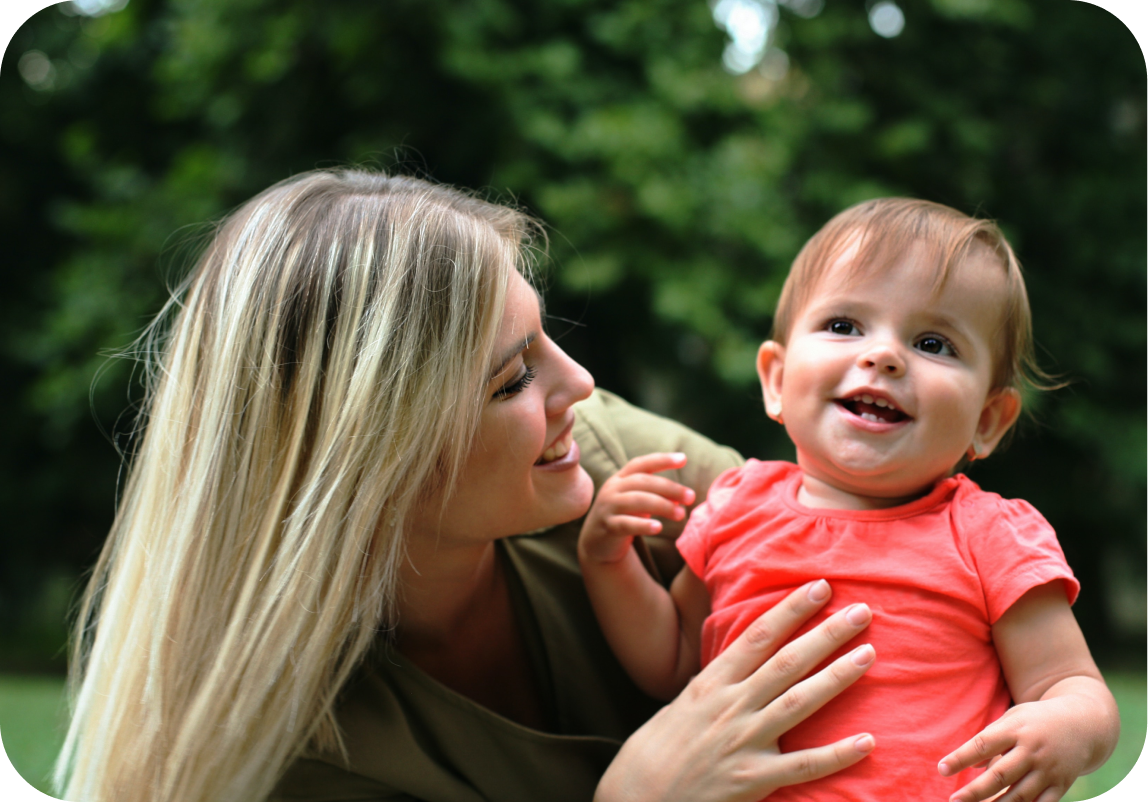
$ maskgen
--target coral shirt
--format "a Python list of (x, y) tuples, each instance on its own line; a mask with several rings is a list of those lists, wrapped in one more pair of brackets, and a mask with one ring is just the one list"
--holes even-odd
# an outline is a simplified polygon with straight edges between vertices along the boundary
[(1054, 580), (1062, 579), (1070, 604), (1080, 589), (1046, 520), (1028, 503), (984, 492), (962, 474), (943, 480), (927, 495), (901, 507), (863, 511), (806, 508), (796, 500), (802, 474), (796, 464), (750, 460), (745, 466), (724, 472), (711, 487), (707, 501), (694, 511), (677, 545), (690, 569), (704, 581), (711, 597), (713, 611), (702, 626), (702, 665), (726, 648), (753, 621), (793, 589), (812, 579), (826, 578), (834, 592), (827, 608), (796, 634), (806, 631), (836, 610), (865, 601), (874, 612), (871, 626), (829, 659), (833, 659), (865, 642), (873, 643), (878, 659), (864, 677), (781, 739), (784, 752), (822, 745), (863, 732), (873, 733), (878, 747), (863, 761), (827, 778), (774, 792), (769, 802), (797, 799), (836, 800), (945, 799), (981, 771), (973, 769), (945, 779), (936, 770), (937, 761), (1006, 712), (1011, 702), (992, 640), (991, 625), (1028, 590)]

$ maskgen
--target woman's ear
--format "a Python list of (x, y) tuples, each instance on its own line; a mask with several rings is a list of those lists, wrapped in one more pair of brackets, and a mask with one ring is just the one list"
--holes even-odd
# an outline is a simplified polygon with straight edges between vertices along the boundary
[(1003, 437), (1016, 421), (1020, 413), (1022, 404), (1020, 395), (1016, 389), (1010, 387), (991, 392), (981, 413), (973, 440), (968, 453), (969, 459), (982, 459), (990, 455)]
[(785, 349), (783, 345), (772, 340), (763, 342), (758, 352), (756, 365), (762, 388), (765, 410), (768, 417), (783, 424), (782, 395), (782, 385)]

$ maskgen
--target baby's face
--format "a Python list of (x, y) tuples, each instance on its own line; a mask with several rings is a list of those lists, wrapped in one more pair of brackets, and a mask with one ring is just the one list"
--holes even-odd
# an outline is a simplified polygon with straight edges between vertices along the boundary
[[(1006, 289), (1006, 271), (987, 249), (979, 249), (953, 269), (941, 293), (934, 292), (934, 270), (912, 250), (893, 266), (850, 277), (846, 269), (854, 251), (846, 251), (821, 279), (812, 297), (793, 322), (787, 344), (774, 362), (776, 395), (787, 430), (797, 449), (798, 461), (806, 474), (857, 497), (904, 500), (921, 494), (950, 472), (971, 446), (986, 456), (1004, 432), (995, 433), (992, 385), (994, 337), (1001, 321)], [(769, 406), (769, 366), (761, 363)]]

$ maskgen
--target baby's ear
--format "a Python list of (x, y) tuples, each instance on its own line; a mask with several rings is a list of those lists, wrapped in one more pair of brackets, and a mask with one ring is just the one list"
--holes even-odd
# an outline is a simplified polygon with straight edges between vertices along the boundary
[(779, 343), (771, 340), (763, 342), (759, 349), (757, 357), (757, 370), (761, 383), (766, 414), (769, 418), (782, 423), (782, 385), (785, 348)]
[(982, 459), (990, 455), (1003, 437), (1016, 421), (1020, 413), (1022, 404), (1019, 392), (1011, 386), (991, 392), (982, 410), (970, 449), (969, 456), (973, 459)]

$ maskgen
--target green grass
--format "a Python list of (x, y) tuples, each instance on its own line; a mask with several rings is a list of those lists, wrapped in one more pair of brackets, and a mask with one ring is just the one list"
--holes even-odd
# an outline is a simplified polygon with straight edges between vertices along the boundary
[[(21, 775), (39, 790), (50, 794), (48, 779), (54, 758), (61, 744), (65, 720), (63, 706), (63, 681), (59, 679), (6, 675), (0, 677), (0, 736), (9, 759)], [(1145, 673), (1107, 672), (1106, 678), (1121, 710), (1122, 734), (1112, 758), (1097, 772), (1078, 779), (1064, 799), (1068, 802), (1089, 799), (1110, 789), (1126, 776), (1138, 759), (1145, 740), (1147, 694)]]
[(46, 793), (50, 793), (48, 780), (56, 754), (61, 746), (66, 719), (62, 679), (46, 677), (3, 675), (0, 679), (0, 733), (4, 749), (15, 768), (34, 787)]
[(1095, 772), (1078, 778), (1064, 798), (1065, 802), (1075, 802), (1093, 798), (1115, 786), (1129, 773), (1139, 757), (1145, 742), (1148, 697), (1145, 674), (1136, 672), (1105, 672), (1105, 679), (1117, 702), (1121, 716), (1121, 737), (1113, 754), (1107, 763)]

